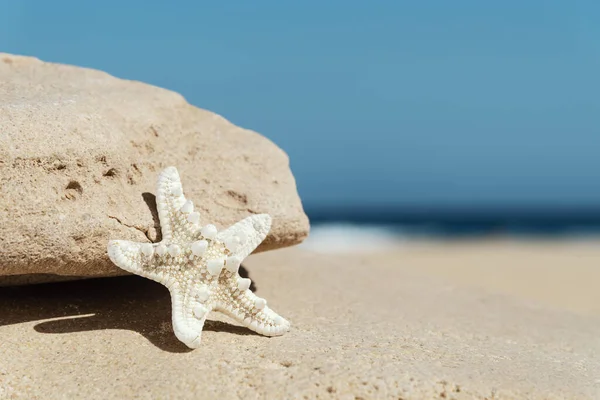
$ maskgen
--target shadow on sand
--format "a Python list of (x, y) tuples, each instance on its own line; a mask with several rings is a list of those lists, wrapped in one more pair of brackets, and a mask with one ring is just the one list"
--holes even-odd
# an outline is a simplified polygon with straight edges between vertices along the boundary
[[(165, 351), (180, 353), (192, 350), (177, 340), (172, 330), (171, 319), (171, 302), (168, 290), (163, 286), (150, 280), (135, 276), (104, 278), (75, 281), (8, 287), (0, 287), (0, 326), (65, 317), (64, 319), (41, 322), (33, 327), (37, 332), (55, 334), (110, 329), (122, 329), (138, 332), (159, 348)], [(240, 335), (250, 335), (255, 333), (245, 328), (217, 321), (207, 320), (203, 331), (222, 331)], [(248, 271), (242, 266), (239, 274), (248, 278)]]

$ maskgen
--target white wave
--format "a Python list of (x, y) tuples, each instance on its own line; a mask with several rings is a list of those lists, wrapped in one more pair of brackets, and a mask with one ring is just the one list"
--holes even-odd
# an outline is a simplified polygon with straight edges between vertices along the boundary
[(394, 247), (403, 242), (404, 237), (398, 232), (384, 226), (374, 225), (360, 225), (338, 223), (334, 224), (325, 224), (312, 226), (309, 237), (299, 246), (307, 250), (320, 253), (363, 253), (376, 252)]

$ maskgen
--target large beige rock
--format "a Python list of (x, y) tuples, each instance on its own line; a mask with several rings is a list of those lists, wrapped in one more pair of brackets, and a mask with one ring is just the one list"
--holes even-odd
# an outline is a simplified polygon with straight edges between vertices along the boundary
[[(118, 79), (101, 71), (43, 62), (36, 58), (0, 54), (0, 282), (31, 282), (56, 278), (52, 274), (63, 276), (107, 276), (124, 273), (110, 263), (106, 255), (106, 244), (109, 237), (139, 241), (156, 241), (161, 239), (154, 198), (156, 180), (161, 169), (172, 164), (179, 170), (187, 197), (193, 200), (204, 221), (223, 227), (251, 214), (268, 213), (274, 218), (271, 233), (257, 251), (269, 250), (297, 244), (307, 236), (309, 225), (296, 190), (287, 155), (265, 137), (232, 124), (222, 117), (191, 105), (179, 94), (143, 83)], [(40, 274), (19, 279), (15, 275)]]

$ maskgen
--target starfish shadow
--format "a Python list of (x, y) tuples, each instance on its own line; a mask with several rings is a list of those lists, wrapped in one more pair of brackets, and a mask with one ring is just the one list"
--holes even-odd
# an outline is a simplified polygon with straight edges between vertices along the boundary
[[(142, 335), (155, 346), (165, 351), (177, 353), (192, 351), (177, 339), (173, 332), (171, 322), (171, 301), (169, 291), (163, 286), (150, 280), (135, 276), (122, 277), (91, 279), (85, 280), (10, 287), (0, 287), (0, 326), (56, 318), (62, 319), (40, 322), (33, 327), (39, 333), (54, 334), (111, 329), (120, 329), (133, 331)], [(256, 334), (245, 327), (232, 325), (224, 322), (208, 320), (205, 324), (204, 331), (228, 332), (239, 335), (251, 335)]]
[(157, 231), (157, 235), (156, 242), (160, 242), (162, 239), (162, 235), (160, 227), (160, 222), (158, 214), (157, 206), (156, 201), (156, 197), (154, 194), (147, 192), (142, 193), (142, 197), (144, 201), (148, 207), (151, 213), (156, 231)]

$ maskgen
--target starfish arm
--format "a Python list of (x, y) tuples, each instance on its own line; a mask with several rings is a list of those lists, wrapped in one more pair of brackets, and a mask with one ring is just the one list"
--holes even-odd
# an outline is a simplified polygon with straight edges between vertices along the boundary
[(242, 325), (260, 334), (267, 336), (278, 336), (282, 335), (288, 331), (290, 327), (290, 323), (267, 306), (265, 300), (257, 296), (245, 287), (241, 288), (238, 286), (244, 286), (242, 282), (246, 279), (238, 276), (237, 279), (232, 279), (232, 284), (228, 285), (230, 289), (225, 292), (225, 296), (216, 303), (215, 310), (224, 313), (235, 320)]
[(208, 314), (213, 308), (212, 302), (200, 302), (196, 296), (192, 293), (183, 294), (186, 293), (177, 283), (170, 288), (172, 303), (172, 322), (174, 333), (178, 339), (190, 348), (194, 349), (199, 347), (201, 342), (202, 330)]
[(158, 178), (156, 200), (157, 208), (163, 240), (167, 242), (176, 241), (184, 236), (191, 234), (195, 230), (195, 226), (199, 223), (199, 214), (193, 210), (193, 203), (185, 199), (179, 174), (175, 167), (168, 167), (162, 171)]
[(266, 237), (271, 227), (271, 217), (267, 214), (258, 214), (246, 218), (240, 221), (226, 229), (218, 233), (217, 239), (225, 244), (235, 242), (235, 248), (231, 249), (231, 255), (236, 257), (241, 261), (251, 254)]
[(162, 272), (166, 267), (161, 265), (161, 261), (151, 256), (149, 257), (142, 251), (150, 249), (153, 255), (155, 246), (149, 243), (140, 243), (122, 240), (111, 240), (108, 244), (108, 255), (112, 262), (120, 268), (131, 273), (145, 277), (166, 285), (167, 283), (167, 276)]

